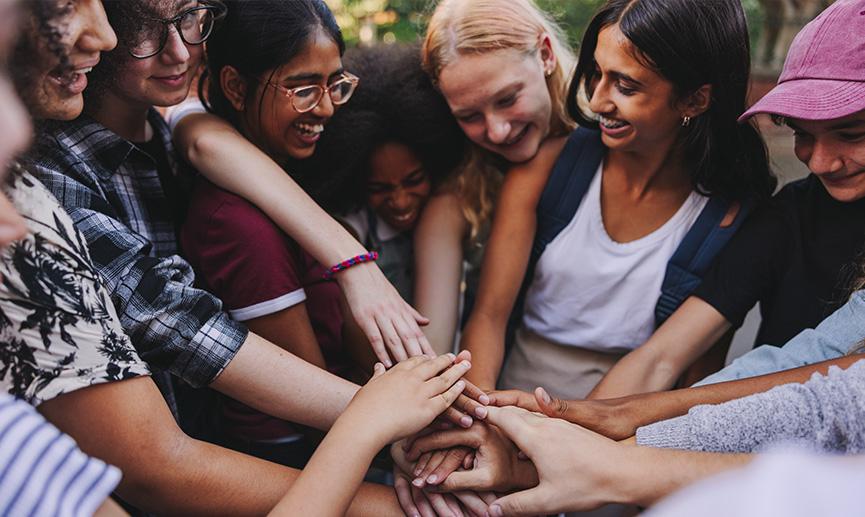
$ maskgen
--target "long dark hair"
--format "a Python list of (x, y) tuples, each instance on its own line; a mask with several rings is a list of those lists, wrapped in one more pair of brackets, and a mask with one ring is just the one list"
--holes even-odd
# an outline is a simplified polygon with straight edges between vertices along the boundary
[[(260, 76), (267, 71), (275, 72), (276, 68), (292, 60), (305, 49), (315, 31), (322, 30), (336, 42), (342, 56), (345, 50), (344, 39), (333, 15), (323, 0), (223, 0), (228, 12), (207, 43), (207, 66), (199, 86), (199, 92), (208, 110), (235, 124), (238, 123), (236, 113), (223, 92), (219, 79), (221, 70), (226, 66), (233, 66), (240, 75), (249, 81), (258, 81)], [(249, 87), (247, 95), (252, 96), (255, 89)]]
[(750, 48), (746, 20), (739, 0), (608, 0), (592, 19), (583, 37), (578, 64), (570, 88), (568, 111), (580, 125), (597, 128), (599, 124), (581, 110), (578, 96), (583, 92), (591, 97), (591, 86), (596, 74), (594, 55), (600, 30), (618, 23), (621, 31), (634, 46), (638, 59), (673, 84), (676, 95), (683, 97), (708, 84), (712, 86), (711, 104), (707, 112), (692, 120), (684, 138), (684, 156), (694, 187), (698, 192), (736, 201), (765, 198), (772, 194), (777, 183), (770, 169), (765, 142), (752, 122), (738, 124), (736, 119), (746, 108), (750, 69)]
[(345, 213), (361, 206), (367, 199), (366, 182), (370, 174), (369, 165), (371, 155), (380, 145), (390, 142), (402, 143), (417, 156), (434, 187), (439, 185), (458, 166), (465, 156), (467, 141), (445, 101), (421, 67), (420, 48), (415, 45), (384, 45), (375, 47), (348, 50), (344, 59), (345, 69), (361, 77), (361, 81), (357, 91), (350, 101), (336, 113), (324, 132), (314, 155), (300, 168), (318, 176), (328, 175), (327, 195), (320, 200), (331, 211)]

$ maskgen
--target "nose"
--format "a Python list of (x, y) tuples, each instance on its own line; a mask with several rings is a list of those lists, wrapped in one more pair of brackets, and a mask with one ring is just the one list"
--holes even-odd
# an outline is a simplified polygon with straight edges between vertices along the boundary
[(844, 165), (842, 158), (831, 143), (820, 137), (814, 139), (810, 146), (802, 150), (804, 154), (803, 160), (811, 171), (816, 174), (826, 174), (836, 172), (842, 169)]
[(333, 103), (329, 93), (325, 93), (318, 104), (313, 110), (314, 115), (321, 118), (328, 119), (333, 116), (335, 111), (335, 107)]
[(399, 186), (392, 194), (389, 200), (389, 205), (395, 210), (400, 211), (404, 211), (411, 207), (412, 199), (411, 201), (411, 196), (407, 190)]
[(117, 44), (117, 37), (109, 23), (101, 0), (89, 0), (78, 5), (79, 17), (82, 23), (81, 32), (74, 45), (79, 50), (87, 53), (109, 51), (115, 48)]
[(175, 26), (169, 24), (167, 39), (164, 49), (160, 54), (161, 58), (167, 64), (178, 64), (186, 62), (190, 59), (190, 53), (185, 42), (182, 39)]
[(615, 107), (609, 98), (608, 89), (604, 81), (598, 81), (589, 100), (589, 109), (594, 113), (602, 114), (614, 111)]
[(486, 136), (488, 141), (494, 144), (501, 144), (505, 142), (510, 134), (511, 128), (510, 122), (502, 118), (495, 117), (491, 117), (487, 119)]

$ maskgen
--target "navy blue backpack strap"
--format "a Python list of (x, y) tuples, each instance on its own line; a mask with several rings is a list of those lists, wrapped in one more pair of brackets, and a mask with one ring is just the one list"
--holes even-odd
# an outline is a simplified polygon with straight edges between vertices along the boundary
[(600, 132), (583, 128), (579, 128), (572, 132), (557, 160), (538, 203), (537, 210), (537, 229), (530, 257), (529, 268), (530, 272), (547, 246), (572, 220), (605, 155), (606, 150), (601, 141)]
[(661, 295), (656, 305), (655, 311), (656, 325), (660, 326), (684, 301), (699, 284), (716, 257), (739, 228), (750, 212), (752, 207), (751, 203), (742, 203), (731, 225), (721, 227), (721, 223), (731, 207), (731, 203), (718, 198), (711, 198), (680, 244), (668, 263), (661, 290)]

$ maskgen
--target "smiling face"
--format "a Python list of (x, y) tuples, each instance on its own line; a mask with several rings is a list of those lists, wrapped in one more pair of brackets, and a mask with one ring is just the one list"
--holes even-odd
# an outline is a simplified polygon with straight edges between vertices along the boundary
[(547, 46), (529, 55), (512, 49), (460, 56), (443, 68), (438, 79), (440, 88), (460, 126), (470, 140), (481, 147), (501, 156), (511, 163), (518, 163), (530, 160), (537, 154), (540, 145), (550, 132), (552, 103), (544, 75), (556, 65), (551, 49)]
[[(343, 71), (340, 51), (335, 41), (323, 30), (315, 30), (311, 36), (306, 48), (290, 61), (274, 70), (265, 72), (259, 80), (249, 85), (255, 89), (250, 101), (245, 102), (241, 118), (246, 134), (260, 147), (279, 161), (289, 157), (295, 159), (305, 159), (312, 155), (326, 124), (336, 111), (329, 95), (325, 94), (318, 105), (310, 111), (299, 114), (284, 90), (311, 85), (328, 86), (340, 78)], [(271, 85), (277, 85), (283, 88), (277, 88)]]
[(399, 232), (409, 231), (415, 227), (421, 212), (431, 193), (431, 182), (419, 159), (407, 146), (394, 142), (388, 142), (376, 148), (370, 156), (370, 175), (367, 181), (368, 201), (369, 205), (378, 216)]
[(60, 44), (68, 53), (69, 68), (62, 67), (57, 57), (47, 45), (46, 39), (36, 35), (38, 30), (35, 19), (30, 21), (25, 37), (32, 41), (37, 63), (27, 79), (27, 88), (23, 89), (25, 101), (35, 119), (71, 120), (81, 113), (84, 103), (82, 94), (88, 83), (86, 74), (100, 61), (100, 52), (109, 51), (117, 45), (116, 37), (107, 20), (101, 0), (74, 0), (69, 2), (64, 13), (51, 23), (62, 33)]
[[(127, 54), (120, 57), (119, 72), (115, 74), (110, 90), (111, 94), (126, 102), (137, 105), (166, 107), (178, 104), (186, 98), (203, 56), (203, 45), (186, 44), (181, 38), (175, 27), (171, 24), (164, 48), (157, 55), (143, 59), (137, 59)], [(198, 2), (189, 0), (165, 1), (155, 1), (155, 16), (168, 19), (197, 6)]]
[(642, 64), (635, 56), (633, 46), (616, 24), (600, 31), (594, 55), (596, 70), (594, 80), (589, 87), (591, 94), (589, 108), (598, 115), (603, 142), (610, 150), (617, 151), (645, 153), (650, 152), (667, 152), (675, 142), (680, 134), (683, 110), (676, 106), (673, 84)]
[(795, 131), (795, 154), (820, 180), (833, 198), (842, 202), (850, 202), (865, 198), (865, 110), (843, 118), (825, 121), (810, 121), (798, 119), (791, 119), (786, 123)]

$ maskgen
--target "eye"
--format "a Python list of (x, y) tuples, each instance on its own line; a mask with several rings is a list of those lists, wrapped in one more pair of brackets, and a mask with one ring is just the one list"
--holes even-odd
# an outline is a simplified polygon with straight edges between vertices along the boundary
[(427, 181), (427, 176), (424, 170), (419, 170), (408, 177), (404, 179), (403, 184), (406, 187), (413, 187), (421, 185)]
[(309, 86), (307, 87), (302, 87), (293, 89), (295, 97), (302, 98), (307, 98), (311, 97), (315, 95), (319, 87), (313, 86)]
[(633, 88), (628, 86), (621, 82), (616, 82), (616, 89), (623, 95), (627, 96), (631, 96), (635, 94), (637, 90)]
[(865, 132), (843, 132), (839, 133), (839, 137), (844, 141), (849, 142), (857, 142), (865, 138)]
[(467, 124), (474, 123), (480, 121), (480, 115), (474, 112), (473, 114), (456, 117), (459, 122)]
[(512, 94), (498, 100), (497, 105), (500, 107), (509, 107), (515, 104), (517, 98), (516, 94)]
[(393, 190), (393, 186), (379, 183), (367, 183), (367, 190), (368, 194), (382, 194), (387, 193)]

